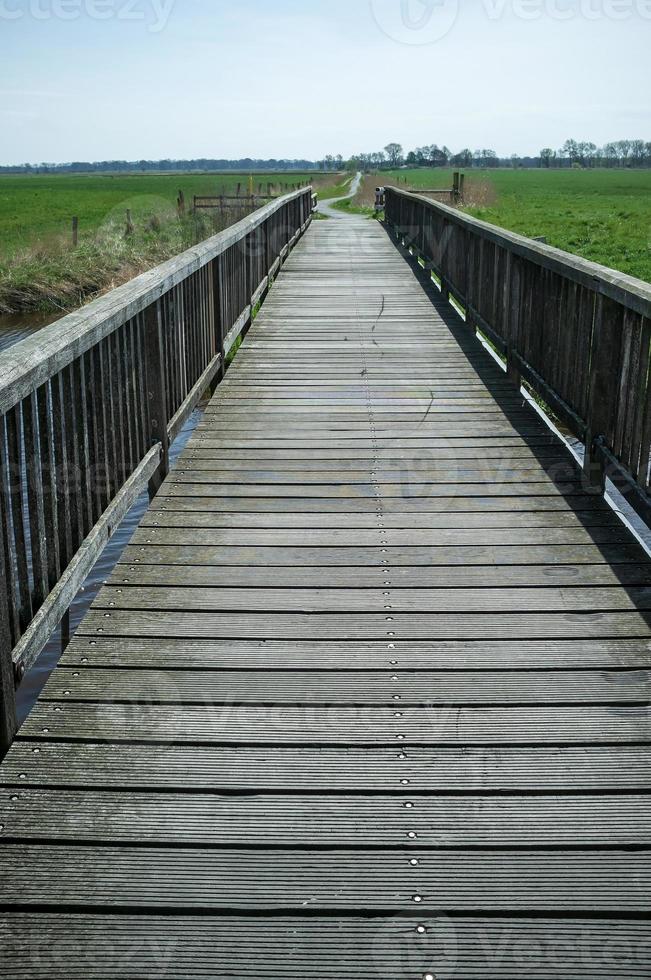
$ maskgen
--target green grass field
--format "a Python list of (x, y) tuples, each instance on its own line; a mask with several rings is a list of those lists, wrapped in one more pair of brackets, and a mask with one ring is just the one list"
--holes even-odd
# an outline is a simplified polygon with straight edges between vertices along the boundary
[[(251, 212), (249, 174), (198, 174), (54, 175), (0, 175), (0, 315), (63, 312), (159, 263), (219, 231)], [(286, 172), (253, 174), (254, 193), (278, 195), (310, 182), (325, 196), (336, 196), (343, 179), (341, 174)], [(229, 202), (227, 211), (202, 210), (191, 215), (192, 196), (236, 195), (239, 183), (243, 203)], [(183, 190), (187, 213), (179, 220), (177, 209), (178, 191)], [(79, 218), (78, 247), (72, 248), (72, 216)], [(133, 231), (127, 236), (127, 211), (131, 212)]]
[[(183, 190), (188, 206), (192, 203), (193, 195), (235, 194), (239, 182), (245, 195), (249, 192), (249, 175), (225, 174), (123, 175), (66, 175), (36, 175), (0, 176), (0, 261), (26, 248), (45, 247), (53, 240), (70, 235), (73, 215), (79, 218), (80, 242), (87, 240), (106, 227), (126, 224), (126, 210), (131, 210), (135, 224), (146, 222), (155, 216), (162, 222), (176, 215), (176, 202), (179, 190)], [(281, 174), (260, 174), (253, 177), (255, 194), (262, 183), (265, 194), (268, 182), (273, 184), (275, 193), (290, 191), (295, 183), (313, 180), (314, 174), (286, 172)]]
[(354, 178), (354, 174), (347, 174), (345, 175), (338, 175), (330, 179), (338, 181), (329, 186), (325, 184), (321, 186), (315, 185), (320, 200), (330, 200), (344, 196), (349, 192), (351, 184)]
[[(651, 281), (651, 170), (466, 170), (467, 212), (484, 220), (530, 237), (545, 236), (549, 244), (647, 281)], [(405, 177), (412, 188), (452, 187), (452, 170), (396, 170), (390, 175), (401, 182)]]

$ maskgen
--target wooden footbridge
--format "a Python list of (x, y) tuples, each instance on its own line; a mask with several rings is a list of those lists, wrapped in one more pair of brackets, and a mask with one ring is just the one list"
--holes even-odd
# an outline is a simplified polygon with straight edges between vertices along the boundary
[[(0, 770), (0, 977), (15, 980), (253, 978), (267, 980), (421, 980), (445, 978), (647, 978), (651, 975), (650, 796), (651, 562), (601, 494), (607, 474), (648, 519), (651, 412), (649, 395), (650, 287), (473, 220), (454, 210), (399, 191), (387, 191), (387, 226), (355, 216), (311, 223), (312, 192), (300, 191), (270, 205), (216, 238), (61, 321), (0, 359), (3, 739), (11, 747)], [(148, 482), (152, 506), (15, 739), (15, 689), (65, 610), (113, 528)], [(523, 381), (588, 448), (583, 470), (523, 394)], [(168, 476), (168, 446), (209, 385), (215, 393), (180, 461)], [(227, 354), (276, 279), (223, 381)]]

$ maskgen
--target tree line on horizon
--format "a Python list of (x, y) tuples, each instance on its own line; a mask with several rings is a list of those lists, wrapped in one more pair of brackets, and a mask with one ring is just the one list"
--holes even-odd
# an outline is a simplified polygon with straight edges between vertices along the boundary
[(15, 174), (159, 173), (221, 171), (248, 171), (293, 172), (394, 169), (398, 167), (454, 167), (471, 168), (523, 167), (528, 168), (651, 167), (651, 142), (640, 140), (618, 140), (599, 147), (594, 143), (569, 139), (558, 150), (548, 147), (543, 148), (537, 156), (518, 156), (501, 157), (492, 149), (464, 149), (455, 153), (446, 146), (426, 145), (406, 152), (398, 142), (387, 144), (382, 151), (357, 154), (348, 159), (340, 155), (326, 155), (322, 160), (292, 159), (260, 159), (244, 158), (235, 160), (203, 158), (179, 160), (170, 159), (129, 161), (117, 160), (95, 162), (81, 161), (65, 163), (48, 163), (12, 165), (0, 165), (0, 173)]
[(11, 165), (0, 165), (0, 173), (19, 174), (27, 173), (42, 174), (70, 173), (74, 174), (103, 173), (154, 173), (158, 172), (165, 173), (196, 171), (246, 171), (293, 171), (300, 172), (318, 170), (322, 163), (308, 160), (280, 159), (258, 159), (244, 158), (236, 160), (201, 158), (180, 160), (173, 159), (128, 161), (124, 160), (115, 160), (94, 162), (84, 161), (61, 163), (47, 163)]
[[(521, 156), (514, 154), (508, 157), (500, 157), (493, 149), (463, 149), (456, 154), (447, 147), (434, 144), (417, 148), (406, 153), (400, 143), (390, 143), (380, 152), (355, 154), (347, 163), (348, 169), (394, 169), (398, 167), (442, 167), (457, 166), (465, 168), (518, 167), (540, 167), (544, 168), (565, 167), (651, 167), (651, 143), (643, 140), (621, 140), (608, 143), (602, 148), (591, 142), (583, 142), (570, 139), (558, 150), (549, 147), (543, 148), (537, 156)], [(336, 162), (340, 157), (327, 156), (324, 161), (325, 169), (337, 169)]]

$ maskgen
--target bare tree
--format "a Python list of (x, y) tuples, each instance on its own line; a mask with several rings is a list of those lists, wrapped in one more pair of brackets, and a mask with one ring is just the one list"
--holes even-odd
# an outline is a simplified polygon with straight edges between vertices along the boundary
[(398, 143), (389, 143), (384, 149), (390, 164), (393, 167), (399, 166), (402, 162), (403, 158), (403, 147)]
[(556, 159), (556, 152), (551, 148), (543, 148), (540, 152), (541, 167), (549, 168), (552, 166), (552, 162)]

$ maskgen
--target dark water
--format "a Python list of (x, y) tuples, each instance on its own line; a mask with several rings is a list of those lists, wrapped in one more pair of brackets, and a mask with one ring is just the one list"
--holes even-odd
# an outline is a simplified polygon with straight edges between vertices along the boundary
[[(73, 633), (79, 625), (101, 587), (109, 576), (150, 503), (146, 490), (134, 505), (104, 550), (70, 608), (71, 629)], [(17, 706), (19, 725), (24, 722), (61, 655), (60, 630), (56, 630), (35, 664), (28, 673), (17, 691)], [(8, 349), (52, 321), (52, 317), (27, 316), (23, 317), (0, 317), (0, 352)], [(175, 462), (185, 447), (201, 416), (201, 409), (197, 409), (191, 417), (170, 450), (171, 463)]]
[(0, 353), (58, 319), (65, 314), (51, 314), (44, 314), (0, 315)]

